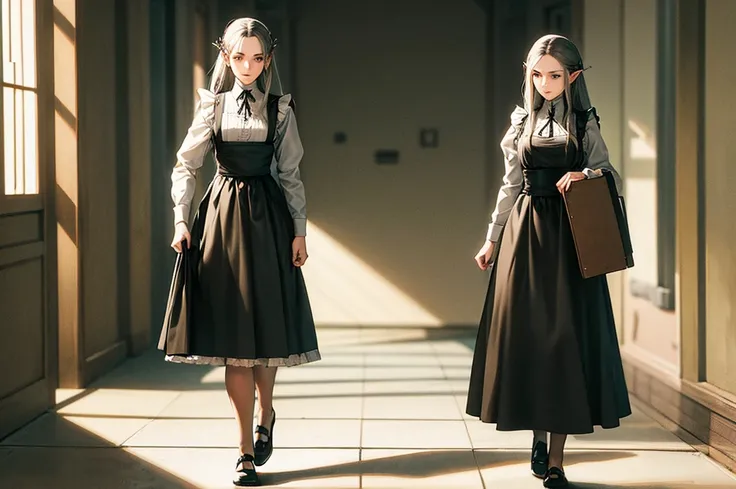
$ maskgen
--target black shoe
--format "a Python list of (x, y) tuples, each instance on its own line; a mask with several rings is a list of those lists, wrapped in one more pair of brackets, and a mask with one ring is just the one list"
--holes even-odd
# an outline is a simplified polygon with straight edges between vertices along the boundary
[(532, 448), (531, 463), (531, 470), (533, 475), (538, 478), (542, 479), (546, 477), (548, 469), (548, 457), (547, 444), (541, 441), (537, 441)]
[(236, 475), (233, 480), (233, 484), (237, 486), (260, 486), (260, 481), (255, 468), (251, 469), (242, 466), (246, 463), (254, 463), (254, 456), (250, 454), (242, 454), (239, 458), (236, 464)]
[(544, 487), (549, 488), (564, 488), (568, 486), (568, 481), (565, 475), (563, 470), (557, 467), (550, 467), (548, 470), (543, 482)]
[(265, 442), (261, 439), (257, 440), (254, 445), (255, 460), (254, 463), (257, 466), (263, 466), (269, 459), (273, 452), (273, 431), (276, 419), (275, 411), (274, 410), (270, 430), (261, 425), (256, 426), (255, 433), (258, 434), (264, 435), (268, 438)]

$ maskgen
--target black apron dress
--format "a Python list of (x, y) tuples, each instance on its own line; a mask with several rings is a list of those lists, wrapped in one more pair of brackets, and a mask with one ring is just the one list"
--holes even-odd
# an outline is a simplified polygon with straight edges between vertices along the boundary
[[(472, 366), (467, 407), (467, 413), (487, 423), (495, 423), (498, 431), (539, 430), (562, 434), (582, 434), (594, 431), (594, 426), (609, 428), (620, 426), (619, 420), (631, 413), (606, 276), (583, 279), (580, 272), (564, 202), (555, 184), (566, 172), (582, 170), (586, 156), (572, 144), (534, 136), (532, 144), (519, 155), (524, 177), (523, 189), (511, 212), (500, 239), (479, 328)], [(584, 126), (578, 139), (582, 149)]]
[(270, 95), (268, 104), (268, 136), (265, 142), (225, 142), (219, 129), (214, 140), (217, 173), (201, 201), (191, 229), (192, 243), (190, 248), (177, 256), (159, 347), (166, 352), (167, 360), (186, 363), (246, 366), (291, 366), (320, 360), (313, 317), (301, 269), (292, 264), (293, 221), (284, 194), (269, 171), (273, 156), (279, 97)]

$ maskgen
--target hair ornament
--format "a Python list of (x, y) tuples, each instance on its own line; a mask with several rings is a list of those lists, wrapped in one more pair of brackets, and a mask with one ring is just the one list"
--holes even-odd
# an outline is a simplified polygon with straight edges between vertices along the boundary
[(218, 37), (212, 44), (214, 46), (218, 48), (222, 53), (227, 54), (227, 51), (223, 40), (222, 37)]

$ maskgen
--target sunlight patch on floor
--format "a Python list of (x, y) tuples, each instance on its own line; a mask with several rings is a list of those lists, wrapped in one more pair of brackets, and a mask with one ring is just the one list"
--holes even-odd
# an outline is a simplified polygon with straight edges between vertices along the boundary
[(373, 325), (400, 326), (404, 325), (421, 326), (442, 326), (441, 320), (427, 310), (315, 224), (310, 222), (308, 226), (309, 232), (308, 246), (310, 259), (303, 269), (315, 321), (320, 325)]

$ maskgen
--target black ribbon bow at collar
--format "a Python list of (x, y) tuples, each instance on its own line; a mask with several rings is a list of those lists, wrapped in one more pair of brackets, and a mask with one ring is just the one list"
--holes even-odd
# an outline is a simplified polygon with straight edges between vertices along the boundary
[(543, 136), (544, 129), (549, 129), (548, 133), (548, 137), (552, 138), (554, 133), (553, 128), (555, 120), (555, 110), (554, 103), (550, 103), (548, 111), (548, 120), (545, 125), (541, 128), (539, 132), (539, 136)]
[(252, 110), (249, 102), (255, 102), (255, 98), (251, 92), (253, 90), (243, 90), (238, 96), (236, 100), (240, 103), (238, 110), (238, 115), (243, 115), (246, 121), (252, 114)]

